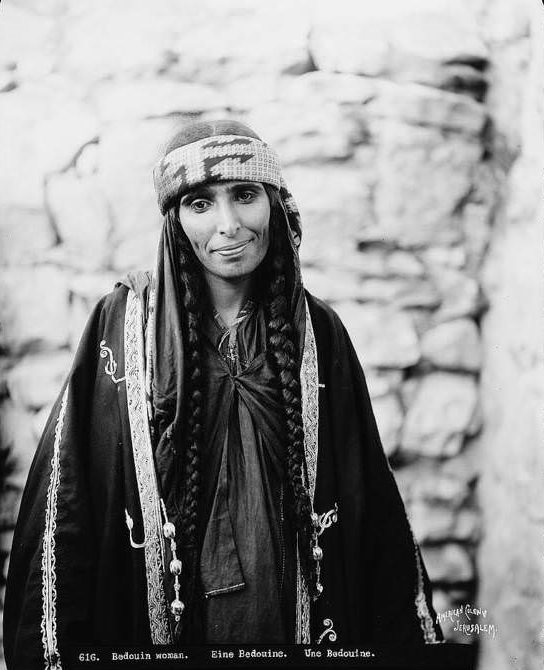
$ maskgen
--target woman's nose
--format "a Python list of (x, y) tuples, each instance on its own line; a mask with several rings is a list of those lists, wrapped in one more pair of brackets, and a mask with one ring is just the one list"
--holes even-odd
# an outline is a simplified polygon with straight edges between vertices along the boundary
[(241, 225), (239, 220), (238, 213), (234, 204), (230, 202), (221, 203), (218, 209), (218, 219), (217, 226), (218, 232), (228, 236), (235, 235)]

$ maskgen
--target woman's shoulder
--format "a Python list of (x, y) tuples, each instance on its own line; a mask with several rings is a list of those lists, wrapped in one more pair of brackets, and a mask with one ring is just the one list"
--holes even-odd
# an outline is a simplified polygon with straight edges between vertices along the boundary
[(344, 332), (345, 330), (343, 323), (336, 311), (331, 306), (331, 305), (313, 295), (307, 291), (305, 291), (308, 306), (314, 327), (320, 326), (335, 332), (339, 334)]
[(131, 291), (136, 295), (145, 311), (146, 300), (152, 276), (147, 272), (132, 273), (114, 284), (110, 292), (103, 295), (99, 298), (90, 311), (82, 339), (86, 339), (88, 336), (102, 338), (105, 333), (123, 329), (126, 315), (127, 297)]
[(132, 291), (141, 301), (145, 303), (151, 283), (151, 273), (148, 271), (136, 271), (129, 273), (114, 284), (111, 291), (100, 298), (96, 306), (97, 309), (103, 312), (113, 313), (124, 310), (126, 303), (127, 295)]

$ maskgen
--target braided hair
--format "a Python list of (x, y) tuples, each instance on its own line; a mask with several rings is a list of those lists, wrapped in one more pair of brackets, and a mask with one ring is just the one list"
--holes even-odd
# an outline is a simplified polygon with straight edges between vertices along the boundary
[(200, 469), (201, 447), (203, 432), (202, 360), (201, 339), (198, 329), (202, 318), (202, 298), (204, 291), (203, 278), (190, 243), (181, 226), (177, 206), (173, 206), (166, 212), (166, 218), (176, 234), (177, 247), (179, 251), (179, 265), (182, 288), (181, 293), (182, 333), (185, 346), (185, 384), (187, 391), (185, 399), (185, 428), (182, 432), (183, 447), (181, 451), (181, 457), (177, 459), (174, 483), (177, 494), (175, 498), (179, 516), (182, 542), (181, 548), (188, 576), (185, 586), (185, 598), (189, 602), (194, 598), (198, 565), (197, 534), (201, 476)]
[(287, 223), (277, 190), (265, 185), (271, 206), (270, 227), (270, 245), (263, 269), (268, 276), (268, 294), (265, 304), (267, 319), (267, 340), (269, 361), (275, 372), (283, 402), (286, 450), (285, 474), (289, 487), (291, 509), (299, 536), (299, 545), (302, 569), (307, 582), (313, 586), (315, 581), (315, 570), (312, 558), (312, 505), (306, 482), (307, 477), (304, 447), (304, 433), (302, 415), (301, 387), (298, 370), (298, 352), (295, 340), (295, 331), (288, 297), (291, 293), (290, 284), (294, 281), (293, 254), (287, 235)]

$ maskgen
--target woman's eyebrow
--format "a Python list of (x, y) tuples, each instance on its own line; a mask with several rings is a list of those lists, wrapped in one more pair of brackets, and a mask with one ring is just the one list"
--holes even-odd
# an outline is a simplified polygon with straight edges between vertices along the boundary
[(210, 198), (212, 195), (212, 189), (204, 185), (200, 187), (189, 192), (182, 196), (181, 200), (181, 204), (188, 202), (200, 197), (206, 198)]
[(240, 190), (244, 190), (251, 189), (256, 191), (260, 189), (260, 184), (257, 182), (241, 182), (230, 185), (228, 188), (229, 192)]

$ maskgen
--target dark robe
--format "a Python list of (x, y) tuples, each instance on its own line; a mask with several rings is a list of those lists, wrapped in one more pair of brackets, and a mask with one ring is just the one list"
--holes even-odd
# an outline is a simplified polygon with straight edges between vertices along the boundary
[[(130, 392), (131, 385), (143, 383), (127, 340), (126, 306), (130, 297), (127, 286), (121, 286), (98, 303), (90, 318), (65, 385), (54, 406), (30, 470), (12, 546), (4, 612), (4, 649), (8, 669), (32, 670), (44, 667), (55, 668), (70, 644), (138, 645), (168, 641), (170, 623), (162, 615), (172, 598), (169, 583), (156, 584), (156, 573), (166, 569), (151, 536), (144, 537), (145, 523), (162, 524), (147, 511), (149, 501), (141, 493), (142, 476), (148, 486), (155, 476), (135, 454), (135, 444), (144, 432), (145, 396)], [(324, 555), (322, 566), (323, 595), (311, 605), (311, 641), (324, 643), (413, 645), (441, 640), (431, 603), (429, 582), (406, 517), (404, 507), (378, 435), (363, 373), (343, 324), (331, 308), (307, 294), (316, 342), (319, 373), (319, 446), (314, 510), (330, 520), (319, 539)], [(130, 546), (125, 509), (133, 521), (132, 536), (134, 543), (146, 542), (146, 549)], [(133, 337), (143, 339), (137, 328)]]
[(203, 516), (207, 520), (200, 561), (203, 592), (206, 598), (204, 609), (205, 641), (211, 643), (249, 643), (259, 640), (264, 643), (293, 642), (288, 625), (293, 607), (294, 562), (293, 537), (285, 512), (284, 468), (285, 444), (279, 437), (284, 432), (281, 398), (266, 356), (266, 328), (262, 309), (248, 300), (231, 329), (226, 328), (219, 315), (204, 320), (204, 377), (205, 419), (203, 465), (204, 477)]

